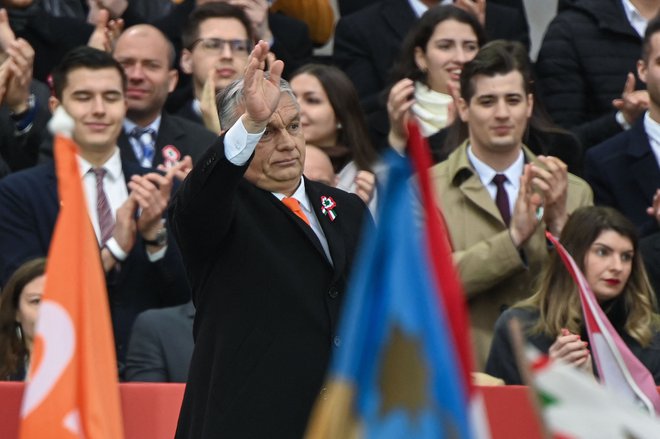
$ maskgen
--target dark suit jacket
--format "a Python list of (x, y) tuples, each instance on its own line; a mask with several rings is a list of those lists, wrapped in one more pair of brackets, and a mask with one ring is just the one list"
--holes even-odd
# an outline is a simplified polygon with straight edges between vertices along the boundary
[[(338, 317), (349, 271), (360, 235), (362, 220), (368, 209), (357, 196), (305, 179), (307, 194), (326, 237), (334, 265), (329, 263), (314, 232), (272, 194), (253, 185), (242, 177), (248, 165), (234, 166), (224, 156), (224, 137), (220, 137), (183, 183), (170, 208), (170, 223), (181, 248), (197, 311), (194, 326), (195, 347), (177, 430), (176, 438), (302, 438), (310, 411), (320, 391), (332, 349), (341, 342), (336, 335)], [(321, 213), (320, 198), (323, 194), (336, 200), (336, 219), (332, 221)]]
[(194, 344), (192, 332), (195, 309), (190, 300), (188, 303), (174, 307), (147, 310), (139, 315), (136, 319), (133, 326), (126, 356), (126, 367), (124, 376), (127, 381), (154, 382), (186, 382)]
[(192, 97), (186, 101), (182, 107), (180, 107), (176, 113), (176, 115), (192, 122), (199, 124), (204, 125), (204, 122), (201, 116), (194, 110), (193, 105), (194, 100)]
[[(388, 86), (390, 69), (398, 58), (401, 44), (409, 31), (418, 20), (407, 0), (383, 0), (375, 4), (340, 19), (336, 26), (334, 48), (334, 62), (353, 80), (362, 102), (365, 112), (370, 113), (378, 107), (378, 94)], [(488, 2), (486, 12), (486, 32), (491, 39), (503, 39), (518, 40), (529, 46), (529, 33), (526, 19), (522, 11)]]
[(594, 191), (594, 200), (596, 204), (611, 206), (620, 211), (634, 223), (643, 236), (658, 230), (657, 222), (646, 213), (646, 208), (652, 205), (652, 200), (656, 190), (660, 187), (660, 169), (657, 161), (652, 151), (644, 127), (642, 116), (630, 130), (623, 132), (588, 150), (586, 154), (584, 175)]
[[(163, 158), (162, 151), (165, 146), (172, 145), (176, 147), (180, 152), (182, 157), (189, 154), (195, 164), (210, 145), (215, 142), (217, 135), (208, 130), (204, 127), (178, 116), (162, 113), (161, 121), (156, 140), (156, 148), (153, 165), (154, 169), (159, 164), (163, 163)], [(128, 139), (128, 136), (122, 131), (118, 139), (117, 143), (121, 151), (121, 157), (123, 162), (131, 162), (137, 164), (137, 160), (133, 148)]]
[[(49, 162), (8, 176), (0, 181), (0, 285), (4, 284), (18, 266), (29, 259), (47, 256), (51, 238), (59, 210), (54, 162)], [(132, 323), (138, 313), (149, 308), (175, 305), (186, 302), (190, 296), (176, 245), (171, 239), (165, 257), (153, 264), (148, 260), (143, 242), (138, 234), (137, 242), (119, 270), (110, 272), (106, 278), (118, 359), (122, 364)], [(128, 180), (133, 175), (149, 171), (129, 163), (123, 163), (124, 176)]]

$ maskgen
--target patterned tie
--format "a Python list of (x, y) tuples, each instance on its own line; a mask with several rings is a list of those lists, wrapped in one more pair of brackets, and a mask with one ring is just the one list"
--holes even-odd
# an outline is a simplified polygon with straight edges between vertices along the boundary
[(293, 213), (301, 219), (308, 225), (311, 225), (307, 217), (301, 208), (300, 204), (296, 198), (290, 197), (286, 197), (281, 200)]
[(510, 222), (510, 208), (508, 195), (506, 190), (503, 184), (507, 181), (507, 177), (503, 174), (496, 174), (492, 181), (494, 182), (497, 187), (496, 200), (495, 198), (496, 204), (506, 225), (509, 226)]
[(100, 232), (101, 234), (101, 246), (103, 246), (108, 239), (112, 236), (114, 227), (114, 220), (110, 206), (104, 190), (103, 183), (104, 176), (108, 172), (103, 168), (92, 168), (90, 171), (94, 173), (96, 178), (97, 200), (97, 212)]
[(134, 151), (141, 166), (149, 168), (153, 166), (153, 160), (155, 152), (154, 143), (156, 135), (155, 131), (151, 128), (142, 129), (138, 127), (135, 127), (128, 136), (135, 140), (139, 146), (139, 148), (134, 148)]

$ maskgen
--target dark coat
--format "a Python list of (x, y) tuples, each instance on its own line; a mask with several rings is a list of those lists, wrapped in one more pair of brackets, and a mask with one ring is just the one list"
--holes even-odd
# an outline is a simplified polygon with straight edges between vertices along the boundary
[(39, 149), (42, 139), (42, 134), (46, 129), (47, 123), (51, 116), (48, 107), (49, 91), (47, 86), (39, 81), (33, 80), (30, 86), (30, 91), (35, 97), (35, 107), (27, 117), (32, 117), (31, 126), (21, 131), (17, 131), (17, 122), (13, 120), (7, 107), (0, 105), (0, 178), (10, 173), (33, 166), (38, 162)]
[(652, 151), (642, 118), (629, 130), (621, 133), (588, 151), (585, 158), (585, 178), (593, 188), (595, 204), (610, 206), (620, 211), (635, 224), (642, 235), (646, 235), (658, 230), (658, 225), (655, 219), (646, 214), (646, 208), (652, 205), (653, 196), (660, 185), (660, 168), (657, 160)]
[[(57, 193), (57, 182), (53, 161), (10, 175), (0, 181), (0, 285), (4, 283), (18, 266), (29, 259), (47, 256), (52, 234), (59, 211), (59, 203)], [(122, 364), (132, 323), (139, 312), (155, 307), (170, 306), (187, 302), (190, 295), (176, 245), (171, 239), (165, 257), (159, 261), (153, 263), (148, 260), (144, 244), (139, 234), (136, 243), (119, 270), (110, 272), (106, 277), (106, 281), (118, 359)], [(149, 171), (129, 163), (123, 163), (124, 175), (127, 181), (135, 174), (143, 174)]]
[[(486, 373), (504, 380), (507, 385), (518, 385), (523, 384), (514, 356), (509, 334), (509, 322), (514, 318), (518, 319), (525, 333), (527, 341), (544, 354), (548, 353), (550, 347), (556, 339), (543, 334), (530, 333), (530, 328), (538, 321), (539, 313), (535, 310), (519, 308), (512, 308), (505, 311), (496, 322), (494, 336), (486, 366)], [(630, 350), (652, 374), (656, 385), (660, 384), (660, 331), (655, 330), (650, 346), (642, 347), (638, 342), (624, 332), (622, 328), (626, 318), (615, 305), (614, 310), (608, 313), (609, 319)], [(585, 329), (581, 335), (582, 340), (589, 341)], [(597, 367), (592, 355), (593, 369), (597, 375)]]
[[(620, 132), (622, 129), (615, 119), (616, 111), (612, 105), (612, 100), (620, 97), (629, 72), (636, 72), (636, 62), (640, 58), (642, 39), (631, 26), (626, 17), (620, 0), (582, 0), (572, 4), (552, 20), (545, 35), (536, 64), (538, 90), (549, 113), (555, 123), (574, 132), (585, 149), (595, 145)], [(644, 88), (638, 79), (637, 88)]]
[(133, 325), (126, 358), (125, 381), (154, 382), (186, 382), (194, 344), (192, 332), (195, 310), (191, 301), (186, 304), (168, 308), (147, 310), (138, 315)]
[[(190, 121), (179, 116), (162, 113), (161, 123), (157, 134), (153, 167), (163, 163), (163, 156), (162, 151), (165, 146), (172, 145), (176, 147), (180, 152), (182, 157), (186, 155), (190, 155), (196, 164), (199, 159), (209, 146), (213, 144), (217, 138), (217, 135), (196, 123)], [(123, 162), (131, 162), (137, 164), (137, 160), (132, 146), (125, 132), (122, 130), (117, 142), (121, 152), (121, 157)]]
[[(177, 430), (176, 438), (302, 438), (310, 411), (321, 389), (332, 349), (340, 343), (336, 331), (347, 278), (359, 240), (362, 222), (368, 209), (357, 196), (305, 179), (306, 191), (327, 240), (334, 264), (329, 263), (314, 232), (271, 193), (260, 189), (243, 178), (249, 162), (242, 166), (234, 166), (224, 156), (224, 136), (220, 138), (192, 171), (178, 192), (170, 210), (170, 223), (181, 247), (184, 263), (193, 291), (193, 298), (197, 312), (194, 325), (195, 347)], [(337, 201), (335, 221), (321, 213), (320, 198), (323, 194)]]

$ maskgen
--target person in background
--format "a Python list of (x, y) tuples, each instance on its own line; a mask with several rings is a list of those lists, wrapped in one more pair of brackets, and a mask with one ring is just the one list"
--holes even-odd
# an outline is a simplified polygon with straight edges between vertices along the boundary
[(638, 60), (637, 69), (640, 79), (646, 84), (649, 97), (649, 109), (627, 130), (588, 150), (585, 159), (585, 177), (593, 189), (596, 204), (610, 206), (620, 211), (636, 225), (641, 236), (647, 236), (660, 231), (660, 140), (660, 17), (656, 17), (648, 25), (643, 43), (642, 57)]
[(313, 145), (306, 145), (306, 150), (303, 174), (310, 180), (320, 182), (329, 186), (335, 187), (337, 184), (337, 177), (332, 166), (329, 156), (320, 148)]
[(537, 88), (553, 121), (562, 127), (572, 131), (586, 150), (629, 128), (648, 107), (648, 95), (633, 73), (641, 53), (642, 40), (648, 21), (658, 13), (660, 5), (656, 0), (582, 0), (570, 2), (550, 23), (544, 36), (535, 66), (537, 75)]
[(373, 137), (380, 138), (387, 136), (387, 143), (399, 151), (403, 150), (407, 142), (407, 127), (408, 117), (410, 110), (419, 124), (423, 137), (429, 137), (456, 120), (456, 108), (454, 99), (459, 93), (459, 78), (464, 64), (474, 58), (480, 47), (486, 43), (486, 37), (483, 28), (474, 15), (454, 6), (433, 7), (425, 12), (409, 33), (404, 41), (400, 58), (393, 71), (393, 85), (389, 92), (387, 107), (388, 118), (383, 113), (375, 123), (370, 124)]
[(436, 202), (443, 213), (452, 244), (454, 258), (467, 298), (478, 370), (482, 370), (489, 350), (495, 322), (503, 309), (530, 295), (534, 278), (547, 259), (548, 252), (544, 231), (548, 228), (555, 236), (559, 235), (570, 213), (578, 207), (592, 204), (592, 193), (586, 182), (568, 173), (566, 165), (559, 158), (548, 156), (535, 156), (522, 142), (533, 107), (529, 71), (515, 54), (521, 50), (521, 43), (501, 41), (490, 42), (482, 48), (473, 60), (465, 64), (460, 79), (461, 95), (457, 107), (460, 118), (468, 127), (468, 139), (450, 154), (447, 159), (431, 168), (431, 181), (436, 189)]
[[(648, 281), (638, 246), (637, 232), (634, 225), (615, 209), (600, 206), (581, 208), (573, 212), (561, 233), (560, 242), (572, 256), (583, 273), (599, 304), (616, 330), (633, 353), (653, 375), (656, 384), (660, 384), (660, 316), (656, 312), (655, 296)], [(557, 252), (553, 252), (539, 278), (538, 287), (531, 297), (516, 304), (501, 315), (496, 324), (493, 342), (487, 361), (486, 372), (502, 379), (508, 384), (522, 384), (511, 346), (508, 323), (514, 318), (519, 320), (529, 342), (552, 359), (565, 362), (590, 373), (594, 372), (589, 346), (589, 338), (583, 322), (583, 315), (577, 286)]]
[(212, 130), (220, 134), (221, 128), (217, 119), (216, 95), (230, 83), (242, 77), (255, 40), (252, 25), (244, 10), (224, 2), (210, 2), (199, 6), (190, 14), (182, 29), (181, 36), (183, 47), (180, 62), (181, 70), (192, 77), (192, 89), (187, 100), (177, 112), (179, 116), (209, 127), (209, 118), (216, 124)]
[(2, 291), (0, 298), (0, 380), (21, 381), (25, 379), (34, 340), (35, 327), (40, 303), (44, 288), (46, 259), (42, 258), (37, 258), (24, 263), (11, 275)]
[(185, 304), (173, 307), (147, 310), (138, 315), (133, 326), (126, 356), (126, 365), (124, 377), (126, 381), (145, 382), (187, 382), (188, 370), (194, 346), (193, 333), (193, 323), (195, 312), (194, 304), (190, 301)]
[(337, 188), (358, 194), (369, 205), (371, 212), (375, 212), (377, 202), (376, 185), (379, 179), (384, 178), (385, 168), (379, 161), (377, 152), (370, 143), (365, 120), (353, 85), (348, 77), (336, 67), (317, 64), (307, 64), (293, 73), (291, 79), (291, 85), (300, 106), (302, 128), (306, 143), (317, 146), (325, 151), (332, 161), (334, 170), (338, 177)]

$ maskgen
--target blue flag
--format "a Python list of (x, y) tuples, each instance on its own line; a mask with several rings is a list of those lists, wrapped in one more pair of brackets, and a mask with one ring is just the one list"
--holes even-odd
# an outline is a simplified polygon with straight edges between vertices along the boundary
[(470, 438), (466, 389), (447, 323), (439, 310), (437, 285), (433, 278), (424, 229), (415, 223), (413, 196), (409, 182), (412, 173), (409, 160), (392, 153), (387, 159), (391, 170), (386, 186), (382, 192), (378, 228), (368, 231), (350, 283), (339, 332), (342, 343), (334, 355), (330, 370), (326, 401), (319, 401), (307, 433), (307, 437), (329, 439), (350, 437), (363, 438)]

